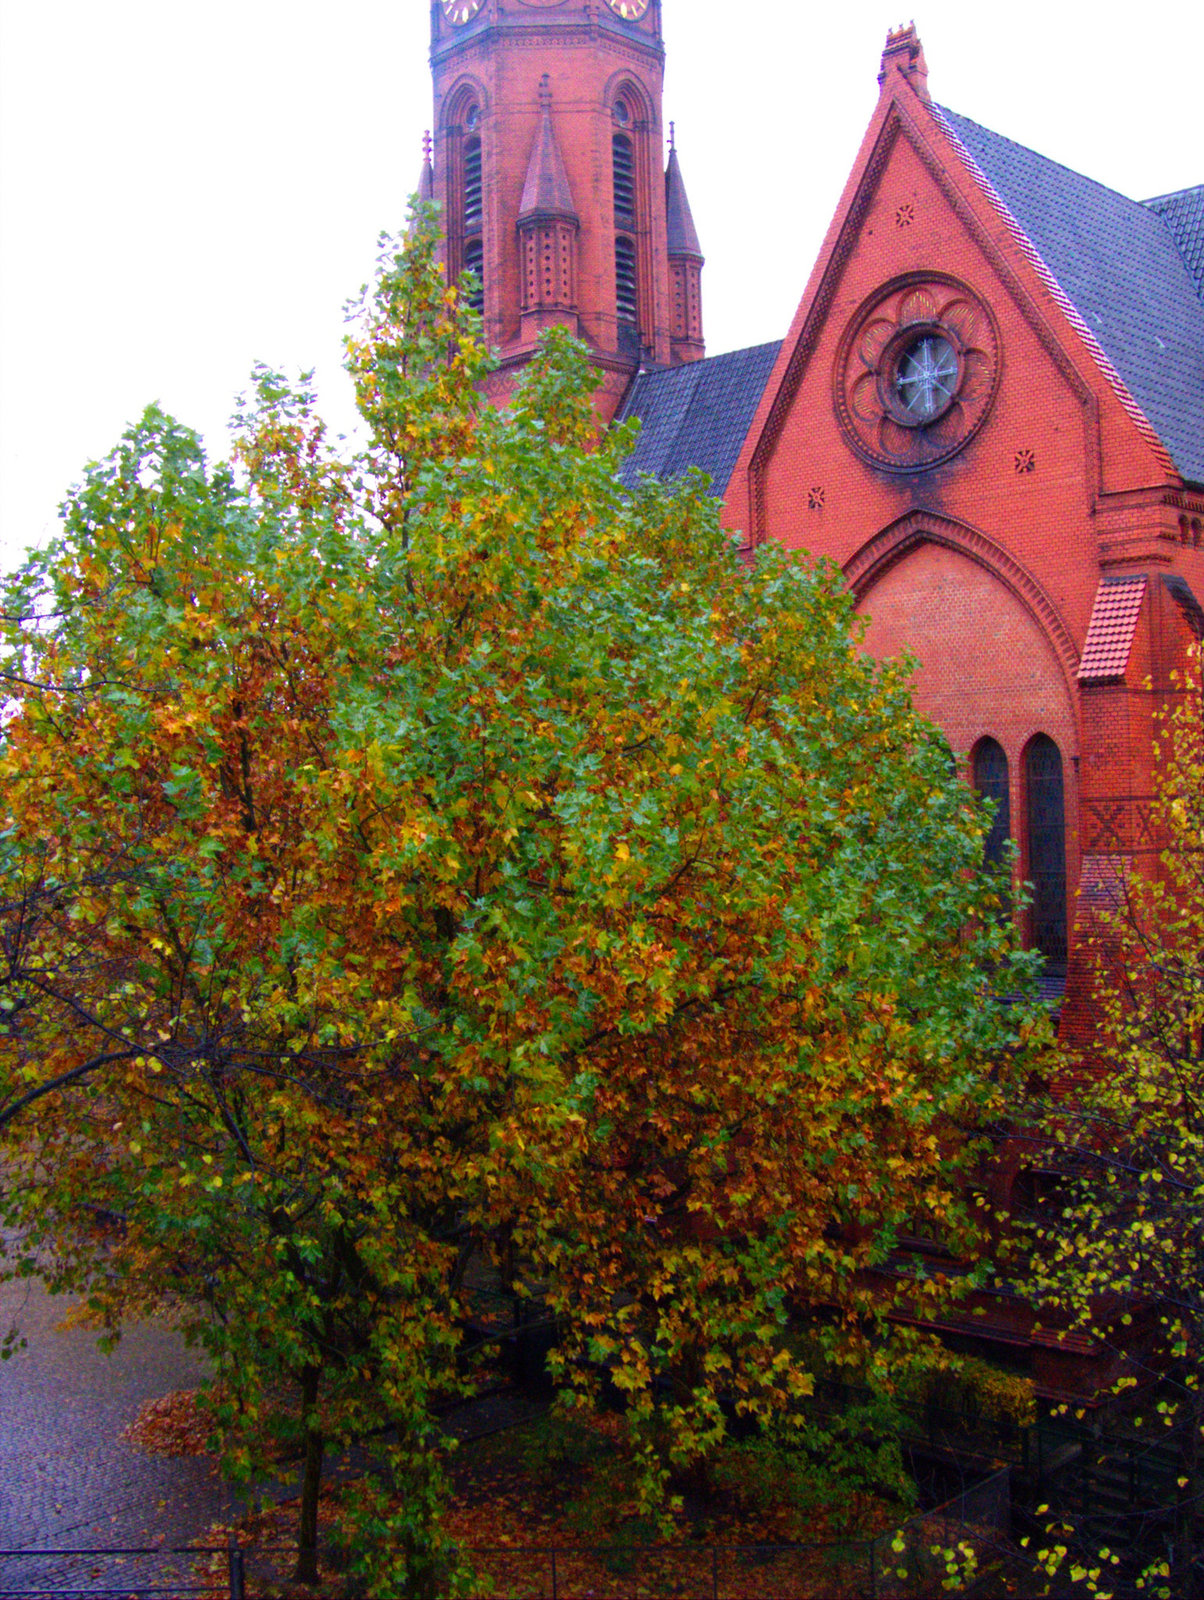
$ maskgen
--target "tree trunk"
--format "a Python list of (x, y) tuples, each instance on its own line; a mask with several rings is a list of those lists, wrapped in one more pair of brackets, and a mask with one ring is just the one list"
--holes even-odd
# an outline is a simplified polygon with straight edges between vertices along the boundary
[(439, 1535), (439, 1513), (446, 1489), (432, 1438), (425, 1430), (413, 1430), (400, 1421), (395, 1429), (396, 1448), (393, 1458), (393, 1488), (406, 1513), (393, 1535), (395, 1548), (403, 1553), (406, 1574), (404, 1586), (398, 1590), (399, 1600), (441, 1600), (447, 1589), (447, 1564), (442, 1540)]
[[(712, 1458), (708, 1452), (702, 1452), (674, 1473), (674, 1480), (679, 1489), (700, 1505), (707, 1505), (713, 1500), (715, 1492)], [(706, 1385), (705, 1365), (702, 1351), (696, 1341), (690, 1341), (682, 1351), (672, 1374), (675, 1388), (688, 1406), (697, 1391)]]
[(298, 1557), (293, 1580), (302, 1583), (315, 1585), (318, 1581), (317, 1542), (318, 1510), (324, 1451), (323, 1435), (317, 1419), (317, 1403), (322, 1369), (316, 1365), (308, 1365), (303, 1369), (301, 1377), (302, 1416), (305, 1453), (300, 1510)]

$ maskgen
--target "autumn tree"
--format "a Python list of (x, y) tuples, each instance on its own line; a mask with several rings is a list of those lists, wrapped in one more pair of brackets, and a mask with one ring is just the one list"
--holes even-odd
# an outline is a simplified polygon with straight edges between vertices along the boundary
[[(891, 1379), (890, 1295), (866, 1277), (917, 1213), (969, 1235), (961, 1181), (1025, 1028), (1020, 972), (981, 866), (985, 822), (939, 736), (913, 711), (905, 666), (865, 658), (840, 576), (768, 548), (742, 563), (700, 482), (623, 493), (616, 474), (631, 435), (595, 436), (589, 363), (566, 338), (550, 336), (509, 412), (483, 403), (480, 328), (443, 283), (426, 220), (400, 256), (387, 251), (347, 344), (368, 443), (348, 457), (328, 442), (308, 391), (263, 371), (238, 421), (232, 465), (210, 468), (194, 435), (152, 409), (69, 498), (62, 538), (9, 584), (4, 782), (1, 1115), (7, 1116), (5, 1210), (51, 1257), (53, 1286), (82, 1290), (110, 1324), (170, 1297), (213, 1357), (227, 1467), (250, 1474), (263, 1464), (265, 1396), (295, 1388), (304, 1460), (299, 1576), (313, 1577), (320, 1464), (331, 1440), (388, 1420), (398, 1498), (357, 1501), (377, 1535), (372, 1578), (388, 1594), (454, 1593), (459, 1567), (437, 1531), (444, 1476), (435, 1407), (457, 1388), (467, 1279), (483, 1262), (557, 1318), (556, 1368), (569, 1404), (621, 1393), (635, 1492), (652, 1508), (721, 1441), (732, 1409), (801, 1426), (814, 1370), (783, 1334), (792, 1311), (811, 1315), (816, 1357)], [(951, 1286), (914, 1278), (905, 1287), (913, 1317)]]
[[(1073, 1097), (1061, 1096), (1047, 1114), (1048, 1162), (1065, 1173), (1064, 1205), (1050, 1209), (1040, 1223), (1031, 1289), (1043, 1302), (1108, 1344), (1119, 1321), (1128, 1324), (1137, 1308), (1156, 1308), (1161, 1328), (1155, 1364), (1167, 1363), (1158, 1400), (1149, 1402), (1180, 1460), (1172, 1539), (1141, 1579), (1146, 1592), (1195, 1600), (1204, 1590), (1198, 1533), (1204, 1502), (1204, 936), (1204, 701), (1201, 694), (1201, 647), (1195, 644), (1188, 672), (1160, 726), (1151, 822), (1164, 847), (1155, 871), (1117, 875), (1113, 905), (1096, 919), (1092, 950), (1101, 1018), (1088, 1060), (1079, 1064)], [(1111, 1564), (1090, 1551), (1075, 1567), (1076, 1576), (1100, 1590), (1113, 1588)], [(1057, 1567), (1068, 1546), (1054, 1541), (1049, 1565)], [(1082, 1530), (1064, 1529), (1082, 1548)]]

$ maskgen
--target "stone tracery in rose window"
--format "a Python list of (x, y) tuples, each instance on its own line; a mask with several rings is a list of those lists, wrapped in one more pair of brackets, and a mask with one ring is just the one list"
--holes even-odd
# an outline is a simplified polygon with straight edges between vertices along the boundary
[(985, 420), (997, 385), (999, 338), (986, 306), (966, 286), (939, 274), (900, 279), (877, 292), (852, 319), (839, 348), (835, 374), (835, 403), (843, 430), (857, 452), (875, 465), (898, 471), (923, 470), (951, 457), (967, 443)]

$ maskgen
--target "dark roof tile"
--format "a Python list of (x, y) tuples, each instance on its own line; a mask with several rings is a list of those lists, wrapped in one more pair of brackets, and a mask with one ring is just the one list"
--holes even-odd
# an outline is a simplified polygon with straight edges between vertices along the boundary
[(669, 481), (697, 466), (711, 478), (710, 493), (722, 498), (780, 349), (780, 343), (770, 343), (674, 367), (641, 373), (633, 384), (618, 420), (638, 417), (641, 423), (641, 434), (621, 473), (623, 482), (632, 488), (641, 472)]
[(1147, 204), (1136, 202), (950, 111), (933, 107), (939, 119), (966, 150), (1102, 350), (1187, 480), (1204, 483), (1204, 302), (1193, 254), (1204, 239), (1204, 200), (1196, 189)]
[(1197, 295), (1204, 301), (1204, 184), (1145, 201), (1146, 207), (1160, 216), (1168, 228), (1184, 263), (1195, 284)]

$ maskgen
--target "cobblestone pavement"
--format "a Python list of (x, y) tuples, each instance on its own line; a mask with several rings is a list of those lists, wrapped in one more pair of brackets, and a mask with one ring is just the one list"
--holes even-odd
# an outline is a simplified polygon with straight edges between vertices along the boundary
[[(59, 1327), (73, 1301), (48, 1295), (37, 1280), (0, 1284), (0, 1330), (16, 1322), (28, 1343), (0, 1366), (0, 1549), (11, 1550), (111, 1546), (179, 1545), (196, 1540), (214, 1519), (224, 1519), (230, 1507), (229, 1492), (203, 1458), (168, 1459), (145, 1455), (122, 1441), (118, 1434), (145, 1400), (198, 1383), (204, 1360), (167, 1327), (149, 1323), (130, 1328), (110, 1357), (98, 1351), (95, 1331)], [(0, 1594), (29, 1590), (36, 1563), (10, 1557), (0, 1562)]]
[[(18, 1553), (0, 1558), (0, 1598), (145, 1593), (183, 1597), (196, 1583), (187, 1559), (95, 1563), (86, 1559), (51, 1562), (37, 1552), (60, 1549), (173, 1547), (195, 1543), (212, 1523), (240, 1514), (207, 1459), (150, 1457), (122, 1441), (119, 1435), (144, 1401), (197, 1384), (204, 1372), (204, 1359), (168, 1327), (153, 1322), (128, 1328), (111, 1356), (99, 1352), (94, 1329), (61, 1327), (75, 1300), (48, 1295), (37, 1279), (0, 1284), (0, 1336), (15, 1322), (26, 1340), (25, 1347), (0, 1364), (0, 1550)], [(468, 1440), (540, 1415), (547, 1404), (505, 1391), (456, 1408), (443, 1422), (447, 1431)], [(370, 1465), (376, 1451), (369, 1442), (327, 1465), (327, 1481), (358, 1475)], [(269, 1498), (297, 1491), (275, 1484), (264, 1487)]]

